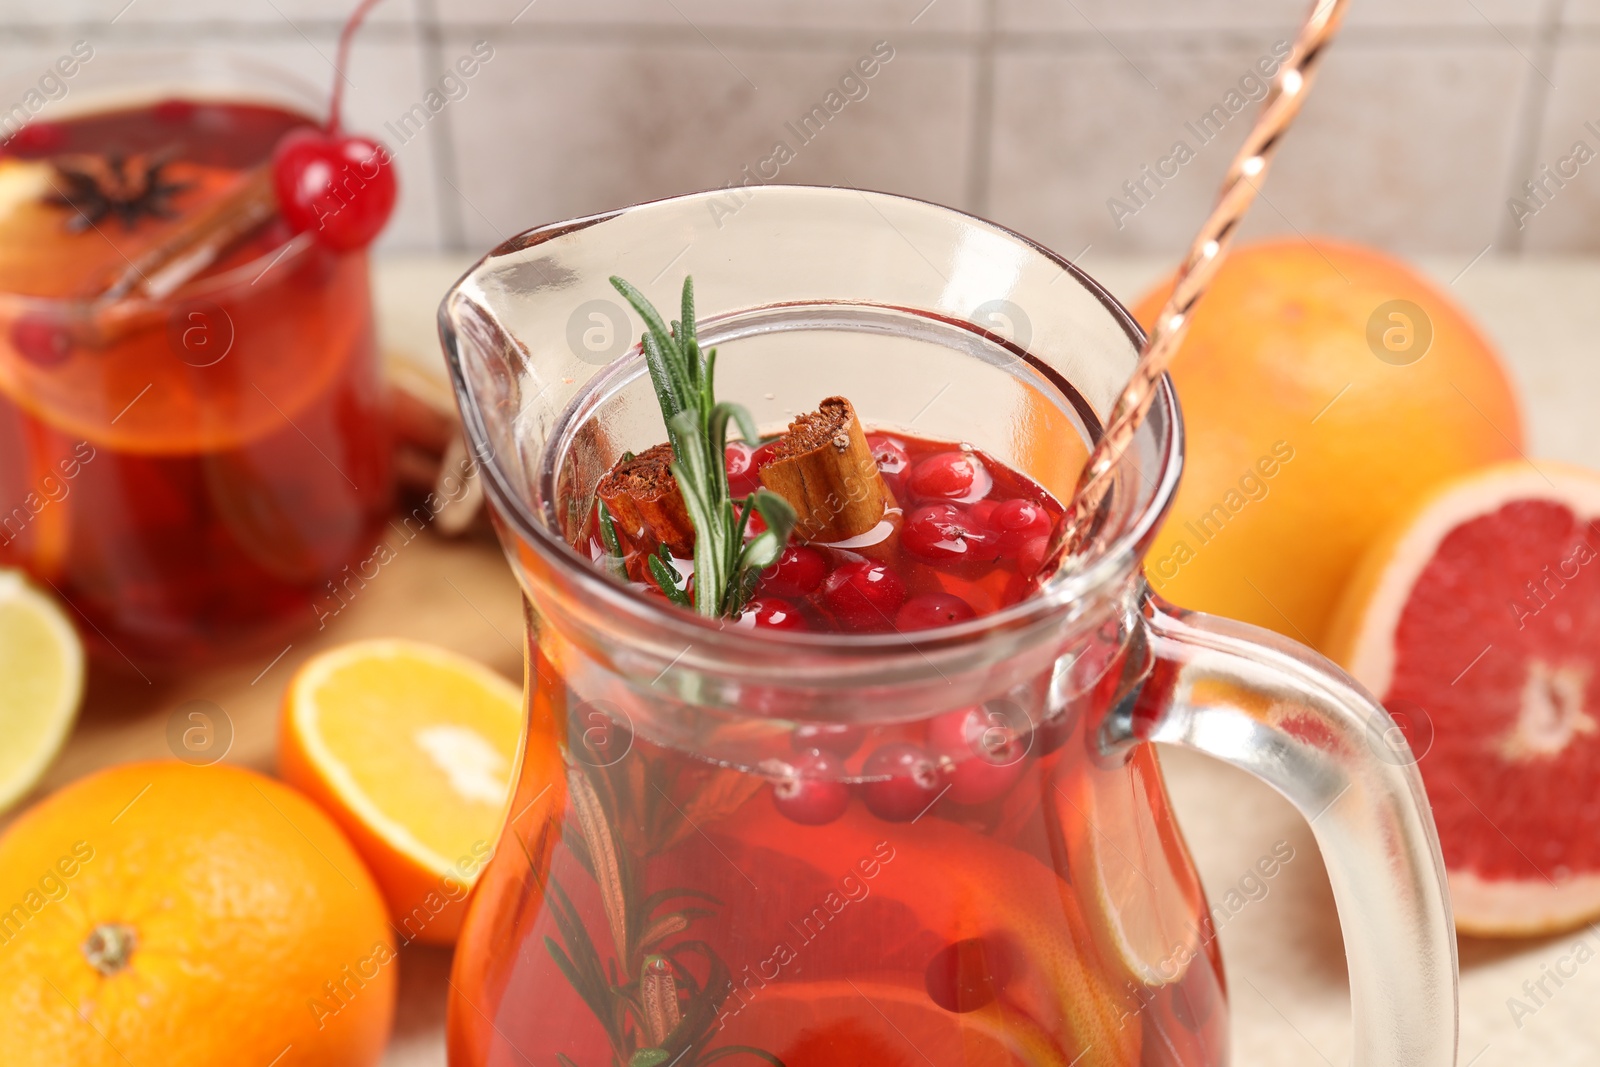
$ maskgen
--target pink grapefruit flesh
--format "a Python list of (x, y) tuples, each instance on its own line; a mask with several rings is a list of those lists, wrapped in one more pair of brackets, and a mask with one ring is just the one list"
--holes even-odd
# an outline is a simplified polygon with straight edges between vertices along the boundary
[[(1439, 830), (1459, 930), (1490, 936), (1528, 935), (1572, 927), (1600, 915), (1600, 475), (1550, 463), (1497, 465), (1443, 486), (1399, 529), (1375, 545), (1345, 598), (1331, 652), (1388, 706), (1413, 747)], [(1399, 758), (1379, 743), (1380, 757)]]

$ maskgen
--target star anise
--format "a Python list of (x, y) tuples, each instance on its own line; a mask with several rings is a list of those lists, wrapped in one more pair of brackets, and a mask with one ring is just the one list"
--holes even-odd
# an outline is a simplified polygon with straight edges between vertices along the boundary
[(191, 187), (192, 183), (170, 181), (162, 171), (171, 160), (171, 152), (155, 153), (59, 156), (52, 161), (56, 171), (56, 194), (49, 199), (52, 203), (73, 209), (74, 213), (65, 223), (69, 232), (80, 232), (111, 216), (119, 218), (125, 229), (133, 229), (142, 218), (172, 218), (171, 197)]

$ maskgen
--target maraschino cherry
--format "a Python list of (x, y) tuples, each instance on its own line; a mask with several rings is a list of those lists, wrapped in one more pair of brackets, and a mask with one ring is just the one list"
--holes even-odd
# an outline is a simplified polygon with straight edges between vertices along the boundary
[[(302, 127), (288, 132), (276, 146), (272, 162), (272, 176), (281, 216), (293, 232), (311, 232), (319, 243), (336, 252), (347, 252), (366, 246), (378, 235), (392, 212), (398, 191), (393, 163), (386, 148), (375, 139), (345, 133), (340, 126), (344, 77), (335, 77), (326, 129)], [(345, 70), (354, 33), (377, 0), (362, 0), (341, 32), (337, 61), (338, 70)]]

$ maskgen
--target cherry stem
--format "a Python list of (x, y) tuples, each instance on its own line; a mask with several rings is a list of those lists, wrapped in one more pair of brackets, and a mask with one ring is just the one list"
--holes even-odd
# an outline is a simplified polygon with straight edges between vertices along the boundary
[(347, 79), (344, 71), (348, 65), (349, 55), (354, 36), (370, 10), (382, 0), (362, 0), (349, 17), (341, 31), (335, 63), (335, 77), (331, 96), (327, 129), (329, 135), (337, 135), (340, 130), (341, 110), (344, 86)]

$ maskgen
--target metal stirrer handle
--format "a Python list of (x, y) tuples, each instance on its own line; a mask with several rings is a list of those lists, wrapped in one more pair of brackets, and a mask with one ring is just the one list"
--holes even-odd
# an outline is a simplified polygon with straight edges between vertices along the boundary
[(1210, 286), (1226, 255), (1237, 227), (1256, 196), (1281, 139), (1300, 110), (1311, 87), (1319, 61), (1343, 19), (1349, 0), (1316, 0), (1289, 57), (1275, 79), (1256, 122), (1228, 170), (1215, 208), (1199, 231), (1181, 267), (1173, 290), (1160, 312), (1129, 381), (1115, 403), (1105, 429), (1081, 473), (1077, 490), (1045, 559), (1064, 561), (1083, 548), (1098, 510), (1113, 486), (1115, 467), (1128, 448), (1185, 333), (1192, 310)]

